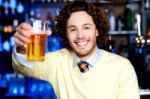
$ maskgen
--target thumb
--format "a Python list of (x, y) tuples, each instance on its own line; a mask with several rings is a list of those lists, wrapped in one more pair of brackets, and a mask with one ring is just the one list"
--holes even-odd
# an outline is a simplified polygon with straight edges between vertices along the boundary
[(45, 32), (47, 36), (50, 36), (52, 33), (52, 31), (50, 30), (46, 30)]

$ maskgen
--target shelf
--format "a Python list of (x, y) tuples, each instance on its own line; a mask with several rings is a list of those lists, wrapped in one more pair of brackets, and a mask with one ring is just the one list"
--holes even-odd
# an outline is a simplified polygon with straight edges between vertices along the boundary
[[(142, 1), (140, 0), (129, 0), (120, 2), (118, 3), (137, 3)], [(108, 4), (112, 4), (112, 2), (107, 0), (101, 0), (96, 2), (97, 3)], [(88, 2), (89, 2), (89, 0), (85, 0)]]
[(150, 10), (146, 10), (142, 11), (142, 13), (149, 14), (150, 14)]
[(111, 35), (128, 35), (126, 34), (133, 35), (137, 35), (138, 33), (138, 31), (132, 30), (130, 31), (109, 31), (108, 34)]
[(141, 89), (140, 91), (140, 95), (150, 95), (150, 89)]

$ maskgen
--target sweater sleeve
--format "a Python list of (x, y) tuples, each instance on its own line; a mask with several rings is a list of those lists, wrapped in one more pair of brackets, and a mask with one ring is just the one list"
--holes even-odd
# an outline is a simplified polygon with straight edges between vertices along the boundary
[(129, 61), (128, 60), (124, 60), (126, 61), (123, 61), (124, 67), (123, 65), (122, 70), (120, 74), (119, 83), (119, 87), (117, 99), (140, 99), (140, 97), (138, 85), (136, 74), (133, 67)]
[[(25, 76), (33, 77), (38, 79), (45, 80), (50, 82), (54, 79), (57, 68), (57, 65), (58, 67), (60, 63), (59, 59), (60, 61), (59, 56), (60, 58), (60, 53), (56, 52), (49, 52), (51, 53), (47, 53), (45, 56), (45, 60), (44, 61), (34, 62), (34, 65), (32, 62), (32, 65), (33, 66), (29, 66), (27, 65), (31, 65), (31, 64), (24, 63), (24, 64), (18, 61), (15, 56), (16, 55), (12, 54), (12, 64), (15, 71), (16, 72), (24, 75)], [(25, 58), (24, 59), (25, 61)]]

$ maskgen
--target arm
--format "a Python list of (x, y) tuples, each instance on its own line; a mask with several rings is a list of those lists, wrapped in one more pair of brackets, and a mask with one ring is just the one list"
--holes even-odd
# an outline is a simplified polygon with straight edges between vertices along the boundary
[[(46, 58), (44, 62), (31, 62), (27, 61), (25, 53), (25, 48), (30, 41), (29, 38), (32, 32), (32, 26), (31, 28), (30, 24), (26, 23), (23, 23), (19, 25), (16, 30), (15, 37), (15, 45), (20, 47), (21, 49), (21, 50), (19, 49), (16, 53), (16, 48), (14, 48), (12, 56), (12, 61), (15, 72), (16, 71), (25, 75), (37, 78), (44, 80), (45, 80), (49, 79), (47, 77), (47, 73), (50, 71), (48, 70), (52, 71), (54, 70), (49, 67), (54, 67), (50, 65), (53, 63), (48, 64), (47, 62), (50, 62), (48, 61), (49, 57), (47, 60)], [(46, 31), (46, 34), (49, 35), (51, 34), (51, 31)], [(48, 73), (51, 74), (51, 73), (52, 72)], [(21, 53), (23, 54), (18, 54)]]
[[(56, 72), (56, 67), (59, 65), (55, 64), (59, 62), (55, 62), (59, 60), (58, 58), (58, 54), (52, 53), (50, 53), (46, 54), (45, 59), (45, 61), (33, 62), (27, 60), (25, 55), (23, 54), (18, 53), (14, 51), (13, 50), (12, 57), (12, 61), (13, 67), (15, 71), (15, 72), (23, 74), (23, 75), (32, 77), (43, 80), (50, 81), (50, 83), (53, 78), (54, 80), (54, 75)], [(51, 60), (52, 59), (54, 60)]]
[(124, 67), (122, 69), (119, 80), (119, 89), (117, 99), (140, 99), (139, 89), (137, 79), (136, 74), (133, 67), (129, 61), (128, 60), (123, 63), (125, 64)]

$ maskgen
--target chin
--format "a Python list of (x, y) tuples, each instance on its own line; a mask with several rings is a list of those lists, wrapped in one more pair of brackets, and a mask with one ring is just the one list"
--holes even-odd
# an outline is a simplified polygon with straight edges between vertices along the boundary
[(83, 50), (79, 50), (74, 52), (79, 56), (83, 56), (82, 57), (87, 55), (89, 53), (87, 51)]

